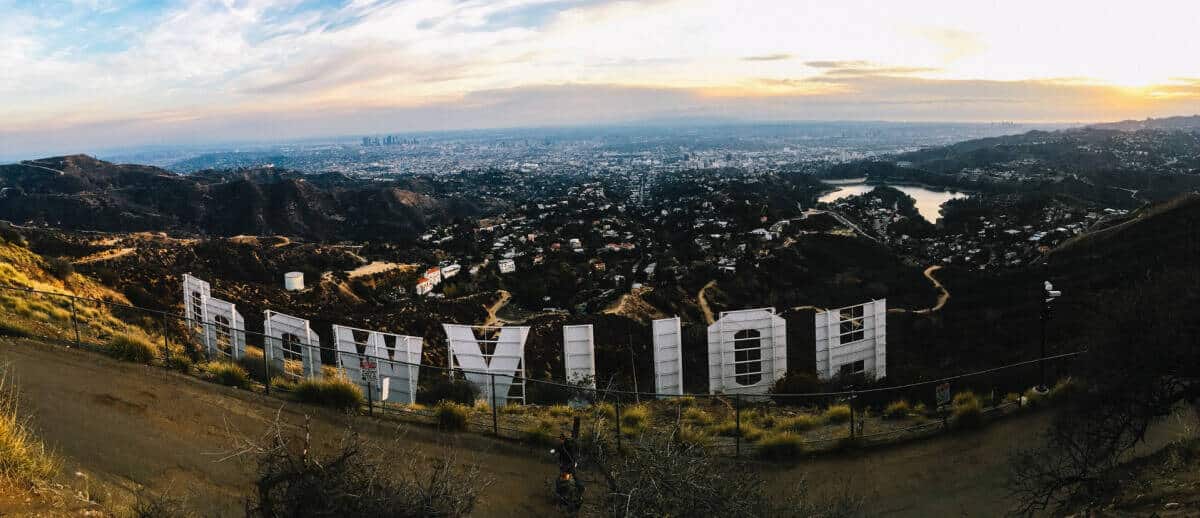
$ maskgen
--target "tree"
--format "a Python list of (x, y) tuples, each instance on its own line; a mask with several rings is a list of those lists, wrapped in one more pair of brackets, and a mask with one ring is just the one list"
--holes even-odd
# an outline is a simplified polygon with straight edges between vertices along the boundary
[(1092, 500), (1108, 492), (1103, 483), (1105, 473), (1118, 465), (1132, 448), (1143, 441), (1152, 424), (1170, 414), (1180, 402), (1198, 405), (1200, 396), (1200, 295), (1194, 287), (1200, 286), (1200, 272), (1188, 269), (1146, 274), (1146, 280), (1130, 290), (1116, 290), (1096, 299), (1095, 316), (1087, 320), (1089, 351), (1081, 357), (1077, 367), (1084, 388), (1065, 402), (1040, 446), (1017, 453), (1013, 458), (1009, 488), (1018, 501), (1014, 513), (1028, 515), (1050, 508), (1061, 510), (1072, 502)]

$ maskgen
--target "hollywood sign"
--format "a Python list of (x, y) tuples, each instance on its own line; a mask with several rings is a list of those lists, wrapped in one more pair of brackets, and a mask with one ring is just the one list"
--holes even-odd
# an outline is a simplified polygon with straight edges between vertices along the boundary
[[(787, 323), (772, 307), (723, 312), (707, 329), (707, 348), (709, 392), (713, 394), (766, 394), (787, 371)], [(418, 337), (333, 325), (333, 334), (339, 371), (377, 401), (415, 403), (423, 340)], [(480, 390), (480, 399), (498, 404), (525, 401), (524, 351), (530, 328), (525, 326), (481, 326), (442, 324), (447, 337), (448, 366)], [(815, 314), (816, 365), (819, 377), (865, 374), (880, 379), (886, 375), (886, 301), (879, 300)], [(210, 358), (224, 356), (237, 360), (245, 355), (244, 320), (232, 303), (212, 297), (209, 283), (186, 274), (183, 279), (185, 315)], [(264, 312), (264, 348), (267, 362), (286, 377), (311, 378), (323, 376), (320, 340), (305, 319), (269, 310)], [(683, 351), (681, 318), (653, 319), (651, 327), (655, 391), (660, 397), (683, 396)], [(563, 367), (567, 381), (577, 387), (596, 388), (595, 343), (593, 325), (563, 325)]]

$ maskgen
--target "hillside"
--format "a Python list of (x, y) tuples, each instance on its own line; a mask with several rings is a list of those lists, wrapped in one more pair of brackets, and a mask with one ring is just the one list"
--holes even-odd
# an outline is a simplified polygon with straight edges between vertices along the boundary
[(70, 229), (130, 232), (139, 231), (171, 231), (222, 236), (279, 234), (315, 240), (376, 239), (395, 241), (410, 240), (430, 224), (479, 214), (479, 202), (456, 196), (440, 196), (430, 185), (417, 181), (374, 182), (355, 180), (336, 174), (308, 175), (270, 168), (228, 171), (206, 171), (186, 176), (150, 166), (113, 164), (82, 155), (75, 155), (0, 165), (0, 219)]

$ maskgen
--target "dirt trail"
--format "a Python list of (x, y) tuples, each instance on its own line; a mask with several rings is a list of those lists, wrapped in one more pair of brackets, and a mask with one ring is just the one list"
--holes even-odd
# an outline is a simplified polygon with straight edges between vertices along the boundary
[(931, 265), (923, 271), (923, 275), (930, 281), (933, 286), (939, 293), (936, 303), (933, 307), (914, 310), (899, 308), (890, 309), (887, 311), (897, 313), (910, 312), (916, 314), (927, 314), (939, 311), (943, 308), (950, 298), (950, 294), (941, 282), (933, 276), (933, 273), (941, 269), (942, 265)]
[(112, 260), (128, 255), (136, 251), (136, 248), (129, 247), (104, 250), (78, 259), (72, 262), (77, 265), (82, 264), (87, 264)]
[(711, 280), (698, 291), (698, 303), (705, 319), (707, 325), (711, 325), (716, 321), (713, 313), (710, 308), (706, 298), (706, 291), (715, 286), (717, 281)]
[(482, 326), (495, 326), (507, 323), (498, 316), (498, 312), (507, 305), (511, 298), (511, 293), (505, 290), (499, 290), (500, 298), (490, 306), (484, 307), (488, 315)]

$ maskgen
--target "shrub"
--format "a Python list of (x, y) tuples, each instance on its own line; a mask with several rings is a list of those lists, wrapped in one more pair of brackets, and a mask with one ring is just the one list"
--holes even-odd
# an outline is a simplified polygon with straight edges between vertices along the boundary
[(124, 334), (118, 334), (109, 341), (108, 348), (108, 352), (110, 356), (120, 360), (144, 364), (150, 364), (156, 356), (157, 351), (155, 346), (143, 339)]
[(467, 407), (461, 404), (450, 401), (443, 400), (437, 404), (435, 411), (438, 423), (441, 428), (446, 430), (457, 431), (466, 430), (468, 422), (468, 411)]
[(556, 441), (556, 427), (555, 423), (547, 419), (538, 419), (538, 420), (521, 427), (520, 431), (523, 439), (528, 442), (539, 445), (553, 445)]
[(516, 404), (507, 404), (499, 407), (499, 413), (507, 415), (524, 415), (528, 413), (528, 408), (526, 405)]
[(781, 432), (767, 435), (757, 442), (759, 456), (765, 459), (775, 459), (780, 460), (793, 459), (798, 457), (804, 452), (804, 442), (801, 436), (790, 432)]
[(276, 423), (276, 429), (264, 434), (270, 442), (245, 446), (244, 450), (258, 452), (258, 467), (253, 486), (253, 500), (247, 504), (246, 517), (321, 516), (369, 517), (390, 516), (458, 517), (471, 515), (479, 496), (492, 482), (483, 476), (477, 467), (457, 460), (452, 452), (442, 457), (431, 457), (409, 450), (396, 450), (365, 443), (356, 436), (349, 436), (335, 449), (317, 447), (307, 426), (294, 436), (283, 432)]
[(645, 405), (636, 405), (621, 409), (621, 426), (635, 432), (639, 432), (643, 430), (648, 426), (651, 415), (649, 407)]
[(682, 420), (683, 420), (695, 425), (706, 425), (712, 423), (713, 419), (711, 415), (702, 409), (695, 407), (690, 407), (682, 412)]
[[(805, 372), (789, 371), (781, 378), (774, 383), (770, 391), (773, 394), (805, 394), (819, 391), (821, 387), (821, 383), (814, 373)], [(773, 398), (777, 404), (784, 405), (794, 405), (803, 404), (805, 398), (797, 398), (777, 397)]]
[(237, 360), (237, 363), (246, 370), (251, 378), (261, 383), (265, 384), (269, 381), (267, 368), (265, 364), (263, 350), (255, 347), (246, 347), (243, 356)]
[(965, 428), (971, 428), (978, 427), (982, 422), (982, 404), (978, 397), (972, 392), (968, 391), (956, 394), (953, 399), (952, 406), (952, 414), (955, 426)]
[(1036, 387), (1032, 387), (1024, 392), (1024, 397), (1027, 405), (1033, 407), (1038, 406), (1046, 396), (1046, 394), (1040, 393), (1036, 390)]
[(64, 280), (71, 276), (75, 271), (74, 265), (68, 260), (62, 257), (54, 257), (46, 260), (47, 271), (56, 278)]
[(907, 417), (911, 411), (911, 408), (909, 402), (905, 400), (899, 400), (888, 404), (884, 409), (883, 416), (890, 419), (902, 419)]
[(612, 403), (604, 402), (592, 405), (590, 412), (603, 418), (611, 420), (611, 419), (615, 419), (615, 407)]
[(852, 411), (849, 405), (843, 404), (833, 405), (827, 408), (823, 415), (826, 421), (833, 423), (844, 423), (850, 420)]
[[(751, 441), (755, 441), (763, 436), (764, 431), (752, 423), (748, 416), (742, 416), (740, 431), (742, 438)], [(736, 420), (728, 419), (713, 427), (713, 432), (717, 435), (727, 437), (737, 437), (739, 430)]]
[(1058, 381), (1050, 391), (1049, 396), (1050, 399), (1067, 399), (1079, 391), (1079, 384), (1069, 377)]
[(435, 405), (443, 401), (447, 401), (465, 405), (473, 405), (479, 397), (480, 391), (475, 385), (464, 379), (458, 379), (448, 380), (443, 378), (435, 381), (431, 385), (418, 389), (417, 398), (418, 402), (429, 405)]
[(291, 392), (295, 391), (299, 382), (298, 378), (282, 375), (278, 375), (271, 378), (270, 382), (270, 386), (275, 389)]
[(684, 425), (679, 427), (674, 431), (673, 438), (676, 443), (687, 446), (705, 448), (712, 446), (713, 436), (709, 432), (699, 427), (688, 425)]
[(335, 378), (305, 379), (297, 383), (294, 390), (295, 396), (301, 401), (308, 403), (331, 407), (344, 410), (355, 410), (364, 402), (364, 396), (357, 385), (344, 378), (337, 377)]
[(19, 413), (19, 392), (8, 375), (6, 367), (0, 367), (0, 478), (8, 483), (27, 488), (31, 488), (51, 478), (58, 469), (59, 463), (47, 450), (45, 446), (32, 432), (27, 426), (27, 419)]
[(177, 371), (186, 374), (190, 373), (193, 363), (191, 359), (181, 352), (174, 352), (165, 360), (165, 366), (169, 369)]
[(779, 430), (794, 432), (801, 432), (813, 429), (823, 424), (823, 419), (819, 416), (807, 414), (781, 418), (776, 420), (775, 428)]
[(240, 388), (247, 388), (250, 383), (249, 373), (243, 368), (235, 363), (224, 361), (212, 361), (204, 363), (199, 366), (201, 377), (209, 381), (228, 386)]
[(24, 338), (33, 336), (33, 332), (27, 327), (18, 323), (10, 321), (0, 321), (0, 336)]
[(574, 410), (566, 405), (556, 405), (549, 407), (548, 412), (551, 416), (560, 417), (569, 417), (574, 415)]
[(674, 401), (679, 407), (689, 408), (694, 406), (696, 402), (696, 398), (693, 396), (681, 396), (674, 399)]

